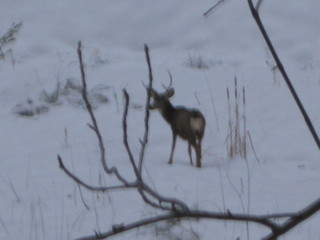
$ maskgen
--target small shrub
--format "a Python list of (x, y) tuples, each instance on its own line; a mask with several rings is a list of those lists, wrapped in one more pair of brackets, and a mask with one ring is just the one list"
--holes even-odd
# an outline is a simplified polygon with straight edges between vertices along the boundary
[(33, 116), (45, 113), (49, 111), (49, 107), (45, 105), (35, 105), (33, 100), (31, 99), (26, 99), (28, 100), (24, 103), (16, 105), (13, 110), (14, 114), (15, 114), (22, 117), (33, 117)]
[(210, 64), (206, 61), (200, 56), (196, 57), (192, 56), (189, 56), (189, 58), (186, 62), (185, 64), (189, 67), (191, 68), (202, 69), (208, 69), (210, 68)]
[[(26, 102), (18, 104), (14, 107), (13, 112), (19, 116), (28, 117), (33, 117), (33, 116), (48, 112), (51, 106), (57, 106), (66, 103), (73, 105), (71, 106), (86, 108), (85, 104), (82, 98), (82, 87), (78, 84), (76, 80), (72, 79), (67, 79), (64, 85), (59, 81), (57, 81), (55, 88), (52, 92), (44, 90), (41, 91), (40, 96), (37, 103), (31, 99), (27, 99)], [(107, 94), (109, 87), (100, 85), (88, 91), (88, 96), (93, 108), (95, 109), (99, 107), (100, 105), (107, 104), (109, 101)]]
[(40, 95), (40, 99), (46, 103), (51, 104), (59, 104), (59, 101), (61, 89), (61, 85), (60, 81), (57, 81), (56, 88), (55, 90), (49, 93), (45, 90), (42, 90), (41, 94)]

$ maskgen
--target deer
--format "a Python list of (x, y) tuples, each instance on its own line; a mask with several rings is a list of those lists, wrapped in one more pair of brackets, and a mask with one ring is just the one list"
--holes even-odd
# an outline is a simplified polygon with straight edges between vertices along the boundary
[(192, 151), (191, 147), (193, 147), (195, 151), (196, 157), (196, 167), (201, 168), (201, 160), (202, 156), (201, 151), (201, 144), (202, 140), (205, 130), (205, 126), (206, 122), (204, 116), (199, 110), (187, 108), (183, 106), (173, 106), (169, 100), (174, 94), (174, 88), (172, 88), (170, 82), (170, 86), (162, 93), (159, 93), (152, 88), (148, 89), (152, 102), (150, 102), (149, 107), (150, 110), (158, 109), (162, 116), (165, 120), (170, 126), (172, 131), (172, 140), (171, 151), (169, 159), (168, 164), (173, 164), (173, 155), (175, 147), (176, 141), (177, 136), (188, 142), (188, 152), (190, 160), (190, 163), (193, 167), (192, 155)]

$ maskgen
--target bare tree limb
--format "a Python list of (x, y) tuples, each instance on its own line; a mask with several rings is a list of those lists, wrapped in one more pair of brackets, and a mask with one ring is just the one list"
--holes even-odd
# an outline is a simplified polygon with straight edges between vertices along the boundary
[[(318, 136), (309, 117), (302, 104), (289, 78), (281, 61), (278, 56), (268, 35), (261, 20), (258, 10), (262, 0), (258, 0), (255, 8), (252, 1), (253, 0), (248, 0), (249, 7), (254, 19), (258, 26), (276, 63), (277, 67), (281, 73), (295, 101), (298, 107), (304, 118), (305, 122), (309, 129), (319, 149), (320, 149), (320, 141)], [(320, 210), (320, 198), (302, 210), (297, 213), (297, 215), (291, 217), (284, 223), (276, 228), (272, 230), (272, 233), (262, 239), (265, 240), (276, 240), (280, 236), (286, 233), (299, 224), (313, 215)]]
[(306, 124), (308, 127), (313, 137), (315, 142), (320, 150), (320, 141), (316, 131), (312, 123), (295, 90), (287, 74), (283, 65), (278, 56), (268, 35), (260, 18), (260, 16), (258, 10), (260, 3), (259, 4), (256, 9), (251, 1), (253, 0), (248, 0), (248, 3), (252, 14), (254, 19), (256, 22), (267, 44), (268, 48), (269, 48), (278, 68), (282, 75), (295, 101), (301, 113), (302, 114)]
[(169, 221), (167, 220), (177, 219), (181, 220), (186, 219), (208, 219), (215, 220), (234, 221), (249, 222), (258, 224), (275, 230), (277, 229), (277, 225), (268, 219), (264, 218), (264, 217), (252, 215), (234, 214), (230, 212), (224, 213), (216, 213), (204, 211), (192, 210), (188, 212), (172, 212), (167, 214), (159, 215), (155, 217), (148, 218), (127, 224), (121, 224), (119, 228), (113, 229), (107, 232), (103, 233), (99, 233), (98, 236), (96, 234), (94, 235), (76, 239), (77, 240), (89, 240), (106, 239), (110, 237), (133, 229), (163, 221)]
[(140, 195), (145, 203), (151, 206), (151, 207), (163, 210), (170, 211), (172, 210), (172, 208), (167, 206), (163, 206), (161, 203), (161, 201), (156, 202), (149, 197), (147, 196), (146, 192), (141, 189), (138, 190)]
[(136, 188), (138, 184), (134, 183), (128, 183), (125, 185), (121, 185), (106, 187), (100, 187), (92, 186), (86, 183), (72, 173), (67, 169), (63, 163), (63, 162), (59, 154), (58, 157), (59, 167), (75, 182), (88, 190), (96, 192), (104, 192), (113, 190), (117, 190), (129, 188)]
[(129, 96), (126, 90), (124, 89), (123, 88), (123, 92), (125, 100), (125, 106), (124, 111), (122, 124), (123, 128), (123, 141), (129, 157), (130, 162), (134, 170), (136, 176), (140, 184), (141, 181), (142, 182), (141, 176), (136, 165), (135, 160), (132, 153), (128, 142), (127, 127), (127, 119), (129, 104)]
[(119, 181), (126, 185), (130, 184), (120, 175), (118, 171), (115, 167), (111, 168), (109, 168), (106, 161), (106, 156), (105, 158), (106, 153), (102, 137), (91, 105), (88, 99), (87, 89), (86, 78), (82, 56), (81, 45), (81, 41), (78, 42), (78, 47), (77, 51), (78, 55), (81, 75), (82, 85), (82, 96), (84, 101), (86, 105), (87, 110), (91, 118), (92, 124), (90, 127), (95, 133), (98, 139), (100, 151), (101, 155), (100, 160), (104, 169), (107, 174), (115, 174)]
[(320, 198), (318, 198), (318, 199), (299, 212), (293, 216), (291, 217), (281, 225), (275, 229), (274, 230), (274, 231), (264, 238), (262, 239), (265, 240), (276, 240), (279, 236), (283, 235), (304, 221), (309, 218), (320, 210)]
[[(142, 189), (150, 195), (157, 199), (159, 203), (161, 209), (164, 209), (174, 211), (183, 211), (188, 212), (189, 210), (188, 206), (183, 202), (178, 199), (165, 197), (160, 195), (160, 194), (151, 189), (149, 186), (144, 183), (143, 184)], [(170, 208), (166, 208), (161, 205), (163, 203), (165, 203), (170, 205)]]
[[(141, 220), (128, 224), (120, 224), (121, 227), (114, 228), (108, 232), (96, 234), (91, 236), (83, 237), (76, 240), (89, 240), (106, 239), (110, 237), (133, 229), (163, 221), (166, 221), (174, 219), (207, 219), (216, 220), (233, 221), (248, 222), (258, 224), (269, 228), (273, 231), (270, 235), (262, 240), (275, 240), (279, 236), (283, 234), (312, 215), (315, 211), (320, 209), (320, 199), (319, 199), (298, 213), (290, 213), (263, 215), (254, 215), (234, 214), (229, 211), (226, 213), (218, 213), (203, 211), (191, 210), (187, 212), (172, 212), (167, 214), (159, 215), (155, 217), (148, 218)], [(290, 217), (283, 225), (279, 224), (279, 225), (270, 220), (271, 219), (288, 218), (286, 217)]]
[[(145, 126), (145, 131), (143, 141), (140, 143), (142, 144), (140, 152), (139, 165), (139, 171), (141, 175), (143, 162), (144, 161), (145, 149), (147, 145), (148, 141), (149, 125), (149, 118), (150, 114), (149, 110), (150, 100), (150, 93), (151, 92), (147, 91), (147, 97), (145, 107), (145, 120), (144, 118)], [(146, 43), (144, 46), (144, 48), (148, 69), (149, 83), (147, 88), (150, 89), (152, 88), (153, 77), (152, 72), (151, 62), (149, 54), (149, 49)]]

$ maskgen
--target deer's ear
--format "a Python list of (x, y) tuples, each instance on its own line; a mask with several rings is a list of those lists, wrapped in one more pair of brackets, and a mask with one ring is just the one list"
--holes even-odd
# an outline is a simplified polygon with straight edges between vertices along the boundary
[(172, 97), (174, 94), (174, 88), (169, 88), (166, 92), (165, 97), (168, 98)]

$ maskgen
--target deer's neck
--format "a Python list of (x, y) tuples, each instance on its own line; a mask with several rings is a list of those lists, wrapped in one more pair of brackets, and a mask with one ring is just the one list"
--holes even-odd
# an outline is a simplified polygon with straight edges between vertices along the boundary
[(165, 104), (165, 106), (161, 109), (161, 113), (165, 120), (169, 123), (171, 123), (171, 121), (176, 110), (168, 100)]

